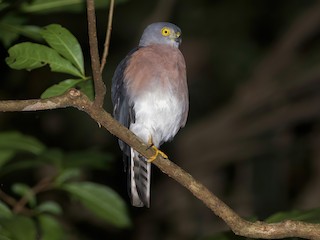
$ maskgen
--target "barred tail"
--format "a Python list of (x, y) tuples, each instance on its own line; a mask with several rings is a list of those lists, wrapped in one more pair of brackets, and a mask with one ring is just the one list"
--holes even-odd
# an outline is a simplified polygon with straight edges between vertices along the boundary
[(128, 167), (128, 186), (129, 194), (131, 198), (131, 202), (133, 206), (140, 207), (144, 207), (142, 206), (149, 207), (150, 205), (150, 189), (151, 167), (151, 163), (148, 163), (147, 160), (138, 153), (131, 148), (130, 151), (130, 157)]

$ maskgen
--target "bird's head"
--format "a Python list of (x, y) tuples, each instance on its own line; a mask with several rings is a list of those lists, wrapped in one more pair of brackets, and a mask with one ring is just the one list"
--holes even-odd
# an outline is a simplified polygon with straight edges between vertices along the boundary
[(180, 28), (175, 25), (171, 23), (165, 22), (156, 22), (158, 23), (149, 24), (144, 31), (140, 40), (139, 46), (146, 46), (154, 44), (163, 44), (172, 46), (178, 48), (181, 43), (181, 32)]

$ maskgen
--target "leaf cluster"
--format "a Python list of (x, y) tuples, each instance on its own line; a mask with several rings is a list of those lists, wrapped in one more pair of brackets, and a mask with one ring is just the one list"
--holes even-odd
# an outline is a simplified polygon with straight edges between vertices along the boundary
[(0, 239), (23, 240), (34, 240), (40, 235), (41, 239), (54, 240), (67, 239), (68, 233), (60, 220), (64, 213), (64, 210), (59, 201), (55, 199), (44, 199), (40, 196), (51, 191), (52, 195), (62, 194), (67, 196), (68, 201), (80, 203), (82, 208), (89, 212), (94, 216), (109, 225), (119, 228), (124, 228), (130, 226), (130, 222), (127, 211), (126, 205), (122, 198), (113, 190), (107, 186), (89, 181), (83, 178), (84, 170), (93, 169), (109, 169), (113, 157), (93, 150), (66, 153), (58, 149), (50, 149), (38, 140), (32, 137), (16, 132), (2, 132), (0, 135), (0, 180), (11, 174), (23, 173), (30, 170), (41, 171), (42, 169), (51, 168), (49, 176), (42, 177), (34, 186), (24, 182), (13, 182), (9, 190), (0, 189)]
[[(0, 179), (4, 179), (13, 174), (28, 174), (32, 172), (41, 172), (45, 169), (50, 169), (50, 176), (42, 176), (35, 181), (22, 182), (17, 180), (9, 184), (8, 189), (0, 189), (0, 239), (21, 240), (37, 239), (52, 240), (68, 239), (71, 230), (67, 231), (62, 220), (66, 213), (64, 208), (66, 203), (62, 204), (60, 197), (55, 197), (51, 199), (43, 198), (43, 195), (50, 193), (49, 196), (65, 196), (70, 204), (75, 203), (93, 216), (111, 226), (118, 228), (125, 228), (131, 225), (125, 202), (114, 190), (107, 186), (89, 181), (84, 176), (88, 170), (109, 170), (112, 158), (110, 155), (94, 150), (88, 150), (76, 151), (67, 153), (59, 149), (51, 149), (35, 138), (16, 132), (1, 132), (0, 137)], [(46, 89), (41, 95), (42, 99), (61, 95), (71, 88), (77, 88), (87, 95), (91, 100), (94, 96), (93, 83), (91, 77), (86, 76), (85, 72), (83, 52), (77, 39), (70, 31), (58, 24), (53, 24), (43, 27), (34, 26), (26, 24), (27, 20), (21, 13), (36, 14), (43, 14), (66, 11), (77, 12), (84, 11), (86, 4), (85, 0), (35, 0), (31, 1), (23, 1), (12, 11), (0, 17), (0, 40), (5, 47), (9, 47), (6, 62), (11, 69), (31, 71), (43, 67), (49, 67), (50, 71), (67, 77)], [(0, 2), (0, 13), (12, 8), (11, 3)], [(97, 9), (108, 6), (109, 1), (99, 0), (95, 1)], [(20, 36), (26, 37), (34, 41), (19, 43), (11, 46)]]
[(47, 42), (48, 46), (42, 44), (27, 42), (20, 43), (15, 45), (8, 50), (9, 55), (6, 59), (6, 63), (12, 68), (18, 70), (22, 70), (24, 69), (29, 71), (48, 65), (51, 71), (71, 75), (71, 77), (56, 84), (48, 88), (42, 93), (41, 98), (47, 98), (63, 94), (64, 92), (73, 87), (80, 88), (89, 98), (93, 99), (93, 91), (92, 82), (89, 78), (85, 76), (83, 55), (81, 47), (77, 40), (68, 30), (57, 24), (52, 24), (41, 28), (40, 33), (41, 37)]

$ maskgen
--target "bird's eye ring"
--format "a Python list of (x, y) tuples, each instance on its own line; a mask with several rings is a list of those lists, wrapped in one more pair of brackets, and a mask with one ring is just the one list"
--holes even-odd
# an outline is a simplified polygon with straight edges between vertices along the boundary
[(170, 29), (166, 27), (165, 27), (161, 29), (161, 34), (164, 36), (169, 36), (170, 34)]

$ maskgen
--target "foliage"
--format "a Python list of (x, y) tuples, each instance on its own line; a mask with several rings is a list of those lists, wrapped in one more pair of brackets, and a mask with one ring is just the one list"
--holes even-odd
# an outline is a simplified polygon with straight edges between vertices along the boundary
[[(68, 152), (58, 149), (51, 149), (35, 138), (15, 131), (0, 132), (0, 177), (3, 181), (17, 174), (26, 175), (33, 173), (40, 173), (50, 168), (49, 175), (43, 174), (35, 179), (29, 179), (25, 182), (17, 179), (9, 183), (8, 188), (0, 189), (0, 240), (34, 240), (40, 237), (44, 240), (67, 239), (69, 234), (61, 220), (66, 215), (64, 207), (76, 203), (93, 216), (111, 226), (118, 228), (125, 228), (131, 225), (125, 202), (115, 191), (104, 185), (92, 182), (85, 177), (85, 173), (91, 170), (109, 170), (112, 157), (108, 154), (93, 150), (85, 150)], [(92, 99), (94, 94), (92, 79), (85, 75), (84, 60), (82, 49), (77, 39), (70, 31), (58, 24), (52, 24), (42, 27), (27, 24), (28, 20), (25, 14), (48, 14), (58, 12), (84, 12), (86, 4), (86, 0), (34, 0), (32, 1), (21, 1), (15, 4), (0, 1), (0, 11), (6, 12), (0, 19), (0, 41), (8, 50), (8, 56), (5, 61), (12, 69), (29, 71), (48, 66), (52, 72), (58, 72), (62, 76), (66, 75), (66, 78), (48, 88), (42, 93), (41, 98), (48, 98), (60, 95), (72, 88), (79, 89)], [(110, 1), (99, 0), (95, 2), (97, 8), (105, 8)], [(26, 37), (33, 41), (19, 43), (12, 45), (21, 36)], [(51, 198), (43, 198), (47, 193)], [(69, 223), (69, 228), (73, 225)]]
[[(77, 13), (85, 11), (86, 1), (84, 0), (34, 0), (32, 1), (19, 1), (21, 2), (14, 11), (10, 11), (0, 19), (0, 40), (4, 45), (4, 46), (8, 47), (21, 36), (27, 37), (37, 41), (41, 41), (42, 39), (40, 32), (41, 32), (41, 28), (37, 26), (31, 25), (26, 24), (28, 20), (25, 14), (49, 14), (58, 12)], [(12, 8), (12, 5), (17, 5), (17, 3), (9, 3), (4, 1), (0, 1), (0, 11), (7, 11)], [(105, 0), (95, 0), (96, 7), (97, 9), (106, 7), (109, 5), (109, 1)], [(118, 0), (117, 3), (125, 2), (125, 0)]]
[[(17, 132), (4, 132), (0, 134), (0, 152), (9, 153), (3, 155), (1, 159), (0, 177), (4, 178), (10, 174), (23, 173), (29, 170), (38, 171), (50, 167), (52, 175), (46, 177), (47, 181), (40, 180), (33, 187), (27, 183), (14, 182), (11, 186), (11, 191), (1, 190), (1, 196), (6, 196), (5, 199), (10, 198), (14, 199), (6, 203), (0, 201), (0, 239), (25, 240), (34, 240), (41, 233), (41, 239), (46, 239), (50, 240), (59, 239), (66, 239), (67, 233), (59, 219), (64, 213), (60, 202), (56, 200), (45, 200), (41, 198), (41, 195), (46, 192), (56, 191), (65, 193), (70, 202), (78, 202), (94, 216), (109, 224), (119, 228), (128, 227), (130, 224), (125, 203), (118, 194), (108, 187), (103, 185), (83, 180), (84, 169), (108, 169), (110, 166), (111, 157), (96, 151), (82, 151), (66, 153), (60, 150), (47, 148), (44, 144), (32, 137), (21, 134)], [(8, 196), (11, 192), (16, 198)]]
[[(40, 98), (48, 98), (54, 96), (61, 95), (69, 89), (73, 87), (81, 89), (90, 99), (93, 99), (93, 84), (90, 78), (85, 76), (83, 57), (82, 50), (78, 41), (68, 30), (57, 24), (51, 24), (45, 27), (42, 27), (26, 24), (28, 20), (25, 14), (48, 14), (58, 12), (70, 12), (77, 13), (85, 11), (86, 0), (34, 0), (32, 1), (22, 1), (18, 5), (14, 4), (15, 8), (14, 11), (10, 11), (12, 7), (10, 3), (0, 1), (0, 11), (8, 11), (0, 20), (0, 41), (6, 47), (10, 47), (21, 35), (41, 43), (24, 42), (11, 47), (8, 52), (10, 56), (5, 60), (9, 66), (14, 69), (23, 69), (30, 70), (42, 67), (48, 65), (53, 72), (65, 73), (72, 76), (65, 79), (45, 90)], [(95, 0), (96, 9), (108, 7), (109, 1), (103, 0)], [(44, 40), (49, 46), (43, 44)], [(117, 4), (125, 1), (117, 1)]]
[[(63, 11), (72, 12), (79, 12), (84, 10), (86, 1), (84, 0), (34, 0), (30, 3), (25, 3), (21, 6), (21, 10), (24, 12), (38, 14), (43, 14), (57, 12), (65, 12)], [(107, 0), (95, 0), (96, 8), (103, 8), (109, 5), (109, 1)], [(124, 2), (124, 0), (118, 0), (117, 3)]]
[[(9, 55), (6, 59), (7, 64), (12, 68), (18, 70), (25, 69), (29, 71), (38, 68), (49, 65), (52, 72), (58, 72), (71, 75), (77, 79), (67, 79), (46, 89), (41, 96), (43, 98), (47, 98), (63, 94), (64, 92), (73, 87), (78, 87), (91, 97), (93, 96), (92, 89), (82, 88), (79, 84), (84, 82), (88, 82), (88, 84), (92, 85), (91, 81), (84, 74), (84, 66), (82, 50), (79, 43), (75, 37), (66, 29), (57, 24), (51, 24), (51, 25), (44, 27), (40, 30), (40, 34), (49, 46), (41, 44), (26, 42), (15, 45), (8, 50)], [(86, 92), (88, 90), (91, 92)]]
[(119, 227), (125, 227), (129, 225), (129, 220), (126, 214), (124, 214), (126, 211), (126, 207), (123, 201), (119, 201), (119, 196), (113, 191), (105, 186), (99, 184), (88, 182), (74, 182), (72, 183), (66, 183), (62, 185), (63, 189), (73, 195), (85, 206), (89, 209), (97, 216), (104, 220), (113, 224)]
[[(0, 239), (35, 239), (40, 237), (45, 240), (58, 239), (67, 239), (68, 233), (62, 223), (66, 215), (65, 206), (68, 202), (81, 204), (81, 210), (85, 210), (104, 222), (118, 228), (123, 228), (129, 226), (130, 222), (124, 202), (113, 190), (106, 186), (91, 182), (85, 176), (86, 171), (94, 169), (106, 170), (110, 168), (112, 158), (108, 155), (95, 150), (86, 150), (66, 152), (60, 149), (49, 148), (32, 136), (24, 135), (18, 132), (2, 132), (0, 136), (0, 179), (4, 181), (12, 176), (20, 175), (24, 176), (31, 172), (41, 173), (50, 167), (50, 177), (42, 174), (35, 179), (30, 179), (26, 182), (16, 179), (8, 185), (1, 185), (1, 192), (8, 201), (0, 201)], [(28, 17), (35, 15), (41, 15), (60, 12), (79, 13), (85, 10), (85, 0), (40, 0), (22, 1), (14, 8), (10, 8), (12, 0), (0, 1), (0, 10), (2, 14), (0, 18), (0, 42), (8, 49), (9, 56), (6, 60), (10, 67), (14, 69), (30, 71), (34, 69), (48, 67), (53, 72), (60, 73), (59, 77), (63, 76), (60, 82), (50, 87), (43, 92), (41, 98), (47, 98), (62, 94), (71, 88), (77, 88), (86, 93), (92, 100), (94, 94), (92, 82), (85, 72), (83, 54), (79, 43), (69, 30), (56, 23), (41, 27), (28, 24)], [(234, 31), (232, 19), (228, 17), (228, 21), (210, 21), (212, 22), (228, 24), (224, 27), (227, 37), (233, 41), (219, 40), (220, 36), (217, 32), (217, 26), (205, 27), (205, 31), (214, 31), (214, 40), (216, 47), (214, 61), (215, 71), (226, 74), (222, 77), (224, 84), (229, 87), (232, 78), (238, 80), (246, 77), (240, 73), (258, 56), (257, 52), (261, 50), (252, 42), (247, 37), (252, 35), (245, 32), (243, 39), (235, 39), (235, 35), (242, 31), (238, 28)], [(307, 211), (300, 211), (278, 212), (266, 219), (266, 222), (277, 222), (288, 219), (312, 222), (319, 222), (320, 217), (319, 209), (312, 209)], [(235, 235), (231, 232), (225, 232), (199, 239), (245, 239)], [(193, 24), (187, 24), (194, 34), (197, 27), (197, 36), (201, 31), (200, 25), (206, 26), (206, 24), (195, 24), (194, 17), (183, 14)], [(233, 14), (221, 14), (224, 10), (218, 7), (214, 9), (216, 14), (210, 14), (216, 18), (222, 15), (222, 19)], [(110, 3), (105, 0), (95, 0), (97, 8), (104, 7)], [(21, 37), (28, 38), (30, 42), (25, 42), (14, 45)], [(49, 197), (63, 195), (63, 199), (43, 197), (47, 192)], [(205, 89), (210, 89), (210, 96), (216, 96), (222, 93), (212, 94), (211, 88), (205, 85)], [(248, 15), (245, 11), (239, 11), (239, 7), (234, 7), (236, 13), (242, 13)], [(255, 28), (250, 25), (243, 25), (244, 28)], [(236, 21), (240, 19), (238, 15), (234, 14)], [(216, 77), (214, 83), (219, 85), (219, 81)], [(246, 21), (254, 22), (250, 17)], [(270, 35), (267, 31), (263, 36)], [(204, 103), (203, 107), (210, 110)], [(209, 71), (203, 71), (207, 76)], [(200, 12), (194, 8), (195, 13)], [(261, 27), (261, 32), (266, 30)], [(310, 64), (307, 60), (303, 63)], [(202, 18), (197, 17), (200, 22)]]

